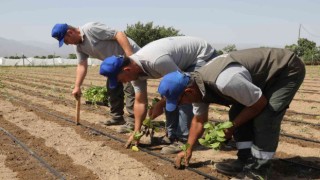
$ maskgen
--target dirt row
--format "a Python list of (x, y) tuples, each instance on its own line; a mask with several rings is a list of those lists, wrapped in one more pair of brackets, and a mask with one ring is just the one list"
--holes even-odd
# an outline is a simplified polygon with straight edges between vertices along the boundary
[[(65, 105), (67, 106), (61, 107), (60, 105), (56, 105), (57, 102), (53, 102), (49, 100), (49, 101), (44, 98), (38, 97), (33, 95), (29, 95), (25, 93), (27, 92), (22, 92), (15, 90), (9, 90), (9, 93), (13, 93), (16, 96), (20, 97), (25, 97), (25, 99), (29, 99), (29, 102), (30, 100), (32, 104), (38, 104), (41, 106), (46, 106), (52, 109), (58, 110), (60, 112), (64, 112), (62, 113), (68, 114), (68, 112), (73, 111), (73, 108), (72, 107), (68, 107), (68, 104)], [(99, 120), (98, 122), (97, 119), (101, 119), (106, 116), (105, 115), (100, 113), (97, 114), (97, 112), (93, 113), (89, 111), (85, 111), (84, 113), (83, 110), (81, 115), (82, 119), (94, 124), (99, 124)], [(317, 150), (310, 151), (316, 153), (313, 155), (316, 155), (320, 152)], [(111, 127), (117, 129), (118, 128), (116, 125), (115, 127)], [(301, 154), (302, 156), (304, 155), (302, 154)]]
[[(75, 67), (65, 68), (6, 68), (0, 72), (1, 93), (0, 100), (0, 126), (7, 129), (20, 139), (68, 179), (196, 179), (204, 179), (204, 177), (186, 170), (176, 171), (169, 162), (142, 152), (134, 152), (124, 148), (122, 143), (113, 140), (99, 135), (92, 131), (58, 119), (45, 113), (49, 112), (73, 120), (75, 103), (70, 94), (71, 86), (74, 82)], [(0, 179), (54, 179), (53, 175), (44, 168), (33, 158), (26, 153), (22, 154), (23, 150), (7, 137), (0, 134), (0, 143), (6, 145), (0, 147)], [(316, 83), (320, 76), (316, 69), (310, 68), (314, 75), (308, 75), (305, 82), (297, 94), (286, 115), (286, 119), (309, 122), (317, 124), (320, 112), (318, 98), (319, 87)], [(316, 143), (305, 142), (289, 138), (281, 137), (276, 157), (320, 167), (320, 145)], [(219, 152), (199, 147), (193, 154), (191, 162), (192, 167), (207, 173), (219, 179), (228, 179), (230, 178), (216, 172), (212, 167), (213, 163), (236, 158), (234, 149), (223, 149)], [(126, 140), (129, 134), (116, 134), (117, 126), (106, 127), (100, 123), (108, 117), (108, 107), (97, 107), (85, 105), (82, 98), (81, 117), (81, 123)], [(291, 165), (278, 160), (274, 160), (273, 179), (315, 179), (320, 178), (320, 172), (311, 169)], [(307, 125), (290, 123), (283, 120), (282, 132), (309, 138), (320, 139), (319, 128)], [(228, 108), (220, 106), (210, 106), (210, 118), (216, 120), (228, 120), (227, 114)], [(103, 77), (97, 74), (97, 67), (91, 67), (86, 79), (95, 83), (104, 85), (105, 81)], [(151, 96), (156, 95), (156, 80), (150, 83), (149, 91)], [(158, 153), (163, 145), (150, 145), (145, 146), (154, 152)], [(176, 155), (166, 155), (165, 157), (173, 160)], [(34, 106), (45, 110), (45, 112), (39, 112)], [(18, 163), (27, 165), (20, 169)], [(155, 136), (163, 136), (163, 130)], [(35, 176), (31, 174), (40, 174), (40, 176)], [(10, 158), (12, 153), (14, 158)]]
[[(72, 97), (65, 93), (61, 96), (60, 91), (55, 91), (48, 95), (46, 91), (43, 90), (46, 89), (50, 89), (45, 86), (42, 86), (35, 91), (33, 88), (32, 84), (25, 82), (20, 83), (16, 83), (11, 81), (11, 84), (7, 86), (9, 87), (10, 86), (15, 89), (18, 89), (23, 92), (27, 94), (32, 94), (46, 99), (51, 98), (55, 98), (56, 101), (60, 104), (65, 104), (65, 106), (70, 106), (74, 105)], [(302, 137), (310, 138), (314, 138), (316, 139), (320, 137), (319, 131), (319, 127), (313, 127), (307, 124), (302, 126), (298, 125), (292, 125), (292, 123), (284, 122), (282, 127), (283, 131), (284, 132), (289, 133), (295, 135), (300, 135), (301, 137), (301, 132), (304, 132)], [(210, 117), (212, 117), (212, 119), (227, 120), (228, 120), (228, 116), (226, 112), (228, 110), (226, 110), (221, 113), (220, 114), (221, 110), (220, 110), (216, 112), (218, 113), (214, 112), (216, 111), (210, 112)], [(106, 112), (107, 110), (108, 109), (104, 108), (103, 112)], [(97, 109), (95, 113), (100, 112)], [(59, 95), (56, 97), (54, 97), (54, 95)], [(41, 95), (45, 93), (45, 96)], [(90, 110), (94, 110), (92, 107)], [(29, 87), (31, 84), (31, 88)], [(312, 119), (315, 120), (317, 119)]]

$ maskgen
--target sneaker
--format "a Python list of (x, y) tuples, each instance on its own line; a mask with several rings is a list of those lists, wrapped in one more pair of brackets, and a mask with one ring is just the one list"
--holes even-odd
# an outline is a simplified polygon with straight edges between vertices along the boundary
[(104, 121), (106, 122), (103, 122), (101, 123), (107, 126), (116, 125), (121, 125), (125, 124), (125, 121), (122, 119), (112, 119), (108, 120)]
[(173, 143), (174, 141), (174, 139), (171, 139), (166, 136), (162, 136), (160, 137), (153, 137), (153, 145), (169, 145)]
[(225, 162), (215, 163), (214, 168), (219, 172), (228, 175), (233, 176), (238, 174), (242, 172), (244, 168), (245, 164), (245, 162), (238, 159), (231, 162)]
[(134, 128), (134, 124), (130, 123), (131, 122), (126, 122), (125, 124), (120, 126), (120, 128), (116, 131), (119, 133), (127, 133), (132, 132)]
[(181, 147), (183, 144), (182, 142), (178, 141), (176, 142), (175, 142), (169, 145), (162, 148), (160, 152), (162, 154), (175, 154), (180, 152), (181, 150), (182, 152)]
[(175, 140), (166, 136), (163, 136), (160, 141), (161, 144), (168, 145), (172, 144), (174, 141)]

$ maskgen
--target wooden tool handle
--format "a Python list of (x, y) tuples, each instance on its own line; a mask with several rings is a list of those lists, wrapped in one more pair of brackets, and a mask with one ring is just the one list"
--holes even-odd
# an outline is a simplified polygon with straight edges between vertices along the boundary
[(79, 97), (78, 99), (77, 97), (76, 108), (76, 124), (79, 125), (80, 115), (80, 109), (81, 97)]

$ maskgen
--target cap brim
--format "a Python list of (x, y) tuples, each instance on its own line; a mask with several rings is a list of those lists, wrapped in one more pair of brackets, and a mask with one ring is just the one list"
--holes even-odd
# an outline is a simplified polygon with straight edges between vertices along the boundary
[(59, 42), (59, 47), (63, 46), (64, 42), (64, 38), (62, 38)]
[(117, 78), (115, 77), (108, 77), (109, 81), (109, 88), (113, 89), (117, 87), (118, 83)]
[(170, 100), (166, 99), (166, 110), (171, 112), (175, 110), (177, 106), (177, 101), (179, 100), (175, 99), (177, 100)]

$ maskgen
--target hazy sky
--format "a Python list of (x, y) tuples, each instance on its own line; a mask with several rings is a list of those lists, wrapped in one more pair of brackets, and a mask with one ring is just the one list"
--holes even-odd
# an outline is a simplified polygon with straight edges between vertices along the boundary
[(320, 1), (316, 0), (202, 0), (158, 0), (156, 1), (148, 0), (54, 0), (50, 1), (46, 0), (0, 0), (0, 37), (8, 39), (21, 40), (28, 40), (39, 41), (49, 43), (56, 43), (55, 39), (51, 38), (51, 29), (55, 23), (67, 23), (77, 27), (91, 21), (99, 21), (106, 24), (111, 27), (122, 31), (126, 29), (127, 25), (132, 25), (139, 21), (143, 23), (153, 21), (155, 25), (163, 25), (167, 27), (171, 26), (179, 30), (183, 34), (193, 36), (201, 37), (212, 43), (221, 43), (236, 44), (243, 43), (256, 44), (262, 46), (276, 46), (280, 47), (289, 44), (296, 43), (298, 36), (299, 24), (302, 24), (301, 37), (314, 41), (320, 46)]

